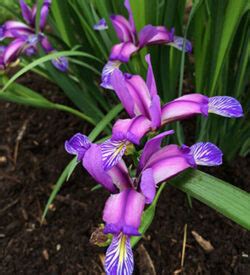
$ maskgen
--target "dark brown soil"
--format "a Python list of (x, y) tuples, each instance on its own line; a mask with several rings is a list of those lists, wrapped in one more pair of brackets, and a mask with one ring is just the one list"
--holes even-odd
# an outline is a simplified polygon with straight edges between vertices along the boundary
[[(64, 185), (48, 215), (44, 225), (40, 224), (41, 215), (51, 190), (62, 170), (71, 158), (64, 152), (64, 141), (78, 131), (88, 131), (88, 127), (72, 116), (58, 111), (39, 110), (7, 103), (1, 101), (0, 125), (0, 274), (6, 275), (11, 274), (99, 274), (103, 273), (101, 257), (105, 250), (91, 245), (89, 239), (95, 227), (102, 222), (102, 209), (108, 193), (103, 190), (89, 191), (95, 184), (79, 165), (69, 182)], [(135, 253), (136, 261), (136, 274), (154, 274), (153, 269), (158, 274), (248, 274), (250, 270), (250, 236), (248, 232), (201, 203), (193, 199), (193, 209), (189, 208), (185, 195), (172, 187), (168, 186), (161, 197), (154, 222)], [(239, 158), (230, 165), (225, 165), (221, 168), (213, 169), (213, 173), (221, 178), (231, 182), (249, 192), (250, 172), (250, 158), (245, 159)], [(66, 102), (54, 86), (37, 79), (26, 77), (22, 82), (48, 95), (52, 100)], [(212, 252), (206, 253), (195, 240), (191, 233), (193, 229), (204, 238), (210, 241), (214, 248)], [(187, 223), (187, 242), (184, 267), (181, 273), (181, 256), (184, 226)], [(21, 136), (18, 147), (17, 136)]]

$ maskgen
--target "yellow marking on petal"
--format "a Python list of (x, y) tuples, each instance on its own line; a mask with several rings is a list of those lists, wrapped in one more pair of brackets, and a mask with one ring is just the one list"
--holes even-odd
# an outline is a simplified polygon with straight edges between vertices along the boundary
[(124, 145), (126, 145), (126, 142), (122, 142), (122, 144), (121, 142), (117, 148), (115, 148), (115, 150), (110, 160), (111, 161), (113, 161), (120, 153), (123, 149)]
[(125, 259), (126, 255), (126, 239), (127, 239), (126, 235), (122, 235), (121, 240), (119, 246), (119, 265), (120, 267)]

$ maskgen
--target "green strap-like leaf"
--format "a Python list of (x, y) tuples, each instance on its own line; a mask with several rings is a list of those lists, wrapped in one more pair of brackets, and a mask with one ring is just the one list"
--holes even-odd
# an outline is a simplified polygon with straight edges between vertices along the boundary
[[(176, 187), (194, 198), (195, 198), (204, 203), (243, 227), (250, 230), (250, 194), (224, 181), (198, 170), (190, 170), (185, 172), (173, 179), (168, 183)], [(154, 201), (145, 211), (142, 217), (141, 225), (139, 231), (143, 235), (149, 227), (153, 220), (155, 214), (157, 202), (162, 191), (165, 185), (161, 185), (157, 193), (157, 195)], [(131, 238), (131, 245), (134, 246), (140, 240), (142, 236)]]
[(170, 184), (176, 187), (209, 206), (250, 231), (250, 194), (233, 185), (226, 182), (215, 177), (205, 173), (198, 170), (191, 170), (193, 171), (188, 171), (182, 174), (176, 178), (170, 181)]

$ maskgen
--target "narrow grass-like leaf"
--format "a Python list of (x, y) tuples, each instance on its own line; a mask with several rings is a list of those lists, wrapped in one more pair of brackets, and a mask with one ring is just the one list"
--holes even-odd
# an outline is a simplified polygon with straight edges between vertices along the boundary
[(76, 158), (75, 158), (71, 160), (71, 161), (66, 167), (56, 183), (50, 196), (44, 210), (42, 217), (42, 222), (43, 222), (46, 216), (49, 209), (49, 207), (54, 200), (60, 189), (65, 181), (69, 176), (69, 172), (73, 173), (72, 172), (72, 165), (73, 167), (75, 166)]
[(121, 104), (119, 104), (113, 108), (96, 126), (92, 131), (89, 136), (89, 139), (93, 141), (94, 140), (98, 137), (98, 136), (113, 119), (121, 112), (123, 108)]
[[(66, 181), (68, 181), (71, 175), (78, 164), (76, 156), (66, 167), (64, 170), (56, 183), (54, 188), (49, 198), (42, 216), (42, 221), (46, 217), (49, 207), (49, 206), (53, 201), (60, 190), (60, 189), (65, 182)], [(116, 106), (103, 118), (104, 119), (97, 124), (97, 125), (88, 136), (91, 141), (94, 142), (94, 141), (107, 125), (121, 112), (122, 108), (121, 104), (120, 104)]]
[(12, 76), (10, 79), (1, 90), (0, 92), (2, 92), (6, 90), (14, 81), (27, 72), (31, 70), (35, 67), (40, 65), (46, 62), (53, 60), (53, 59), (65, 56), (78, 56), (87, 57), (93, 59), (98, 60), (97, 58), (89, 54), (78, 51), (60, 51), (62, 52), (57, 52), (49, 54), (45, 56), (35, 60)]

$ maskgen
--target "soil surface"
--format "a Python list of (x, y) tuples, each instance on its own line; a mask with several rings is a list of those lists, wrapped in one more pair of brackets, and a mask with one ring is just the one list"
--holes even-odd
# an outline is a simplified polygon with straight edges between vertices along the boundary
[[(68, 114), (57, 111), (39, 110), (0, 101), (0, 255), (0, 274), (6, 275), (11, 274), (70, 274), (104, 274), (102, 260), (105, 249), (96, 247), (90, 244), (89, 240), (92, 233), (98, 224), (102, 223), (102, 210), (108, 194), (103, 189), (93, 192), (89, 191), (95, 184), (81, 166), (77, 167), (71, 178), (63, 187), (49, 211), (45, 224), (40, 223), (42, 212), (53, 186), (61, 172), (71, 158), (64, 150), (64, 141), (69, 138), (75, 133), (81, 131), (88, 132), (88, 126), (76, 118)], [(239, 226), (197, 201), (193, 199), (193, 209), (189, 208), (186, 195), (169, 185), (164, 191), (160, 199), (154, 222), (138, 246), (135, 250), (136, 267), (135, 274), (229, 274), (246, 275), (250, 273), (250, 234)], [(211, 170), (216, 176), (228, 181), (249, 192), (250, 172), (250, 157), (245, 159), (239, 158), (229, 165), (225, 163), (222, 167)], [(59, 90), (49, 83), (33, 76), (28, 75), (20, 82), (44, 94), (53, 101), (68, 104)], [(211, 252), (206, 252), (198, 243), (193, 236), (192, 231), (196, 232), (211, 244), (213, 248)], [(185, 224), (187, 224), (187, 239), (184, 266), (181, 270), (181, 258), (183, 242), (183, 235)]]

